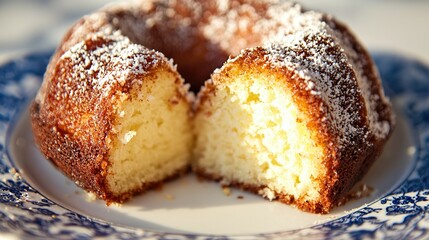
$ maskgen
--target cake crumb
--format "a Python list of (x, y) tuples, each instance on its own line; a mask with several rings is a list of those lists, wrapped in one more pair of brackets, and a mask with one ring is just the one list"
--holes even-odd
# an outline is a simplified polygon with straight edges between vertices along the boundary
[(164, 198), (167, 200), (173, 200), (176, 198), (171, 194), (164, 194)]
[(225, 195), (226, 196), (230, 196), (232, 192), (230, 188), (228, 187), (222, 187), (223, 192)]
[(238, 194), (237, 199), (243, 199), (245, 198), (241, 195), (239, 195)]
[(338, 206), (341, 206), (352, 200), (355, 200), (370, 196), (374, 190), (374, 188), (366, 184), (360, 184), (358, 187), (348, 193), (338, 204)]
[(413, 146), (411, 146), (407, 148), (407, 151), (408, 155), (414, 155), (416, 151), (416, 148)]
[(90, 192), (88, 192), (85, 196), (85, 200), (88, 202), (94, 202), (96, 199), (96, 195), (94, 193)]

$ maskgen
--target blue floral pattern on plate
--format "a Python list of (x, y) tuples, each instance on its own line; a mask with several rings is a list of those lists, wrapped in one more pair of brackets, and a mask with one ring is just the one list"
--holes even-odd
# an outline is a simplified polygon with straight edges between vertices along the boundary
[[(401, 109), (412, 129), (416, 147), (416, 163), (410, 175), (395, 189), (387, 195), (368, 205), (339, 218), (307, 228), (275, 233), (245, 236), (248, 239), (281, 238), (320, 238), (329, 239), (338, 237), (360, 239), (368, 237), (372, 238), (409, 239), (429, 238), (429, 67), (417, 61), (392, 54), (379, 53), (374, 55), (374, 59), (379, 69), (387, 95), (392, 99), (400, 98), (405, 100)], [(143, 239), (147, 238), (168, 239), (226, 239), (243, 238), (243, 236), (222, 236), (179, 234), (154, 232), (114, 225), (97, 219), (93, 219), (65, 208), (49, 200), (28, 184), (21, 176), (8, 152), (9, 138), (13, 127), (21, 112), (28, 106), (28, 102), (32, 99), (39, 86), (51, 53), (32, 54), (9, 62), (0, 66), (0, 232), (12, 233), (25, 238), (84, 239), (91, 239), (95, 237), (109, 237), (115, 239)]]

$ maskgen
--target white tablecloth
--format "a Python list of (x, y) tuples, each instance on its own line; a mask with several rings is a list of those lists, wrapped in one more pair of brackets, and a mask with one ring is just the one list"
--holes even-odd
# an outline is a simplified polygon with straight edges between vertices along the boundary
[[(349, 25), (365, 45), (372, 51), (388, 51), (406, 55), (417, 58), (429, 63), (429, 1), (419, 0), (310, 0), (297, 0), (309, 8), (319, 9), (331, 13)], [(0, 4), (0, 63), (29, 52), (55, 48), (62, 36), (69, 26), (84, 14), (88, 13), (113, 0), (2, 0)]]

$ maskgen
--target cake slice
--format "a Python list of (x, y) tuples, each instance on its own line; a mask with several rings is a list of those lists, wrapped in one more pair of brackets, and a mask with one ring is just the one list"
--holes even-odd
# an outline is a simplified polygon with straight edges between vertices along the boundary
[(191, 106), (187, 88), (172, 62), (160, 53), (130, 42), (128, 38), (119, 36), (97, 36), (93, 35), (72, 47), (49, 65), (43, 84), (31, 108), (32, 125), (36, 141), (42, 153), (57, 167), (80, 186), (108, 203), (125, 201), (134, 195), (188, 170), (190, 161), (193, 138), (191, 127)]
[[(194, 151), (195, 159), (193, 166), (196, 172), (205, 177), (219, 181), (224, 185), (233, 185), (256, 193), (270, 200), (276, 199), (287, 204), (292, 204), (303, 210), (316, 213), (327, 213), (343, 199), (356, 182), (361, 179), (381, 152), (384, 144), (392, 129), (393, 123), (391, 109), (388, 101), (384, 96), (377, 74), (367, 53), (357, 46), (345, 45), (326, 29), (304, 28), (294, 33), (285, 36), (264, 46), (244, 50), (237, 56), (232, 58), (221, 68), (215, 72), (199, 94), (196, 109), (195, 126), (197, 138)], [(355, 61), (352, 56), (359, 56), (359, 62)]]

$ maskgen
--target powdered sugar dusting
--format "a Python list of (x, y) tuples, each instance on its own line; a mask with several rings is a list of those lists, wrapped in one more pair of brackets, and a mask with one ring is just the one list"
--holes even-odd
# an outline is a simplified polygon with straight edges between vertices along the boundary
[(292, 34), (283, 36), (283, 37), (266, 45), (265, 49), (269, 52), (265, 57), (270, 64), (280, 67), (286, 67), (292, 70), (305, 84), (310, 94), (319, 96), (327, 105), (322, 107), (322, 111), (327, 112), (326, 116), (331, 123), (340, 133), (340, 143), (353, 141), (354, 136), (359, 135), (364, 135), (364, 129), (359, 127), (360, 113), (359, 105), (354, 104), (360, 100), (355, 97), (360, 92), (357, 86), (355, 77), (347, 63), (347, 58), (340, 48), (337, 47), (334, 40), (329, 34), (329, 30), (325, 27), (323, 21), (315, 25), (311, 24), (310, 27), (301, 28)]
[[(333, 31), (332, 34), (336, 40), (344, 49), (344, 51), (350, 61), (356, 75), (359, 87), (362, 89), (362, 94), (365, 100), (370, 125), (376, 137), (382, 139), (386, 137), (391, 130), (391, 124), (386, 120), (381, 120), (377, 108), (381, 104), (388, 105), (389, 103), (385, 96), (382, 87), (375, 89), (373, 89), (375, 79), (369, 79), (370, 77), (379, 78), (379, 76), (368, 76), (365, 72), (365, 67), (369, 65), (371, 69), (376, 75), (377, 72), (372, 63), (368, 62), (368, 59), (357, 52), (353, 47), (353, 38), (350, 34), (339, 31)], [(332, 17), (328, 16), (327, 20), (328, 25), (333, 25)], [(378, 84), (382, 85), (379, 81)]]
[[(145, 74), (147, 70), (157, 65), (160, 59), (164, 59), (163, 55), (140, 45), (134, 44), (126, 37), (122, 36), (119, 32), (115, 32), (109, 37), (104, 36), (103, 39), (95, 35), (89, 40), (78, 43), (63, 54), (62, 59), (70, 59), (72, 67), (70, 72), (72, 77), (76, 81), (80, 81), (84, 84), (90, 84), (92, 88), (103, 92), (104, 96), (108, 94), (112, 87), (118, 85), (123, 86), (130, 76)], [(90, 51), (89, 48), (94, 48), (94, 44), (96, 48)]]

